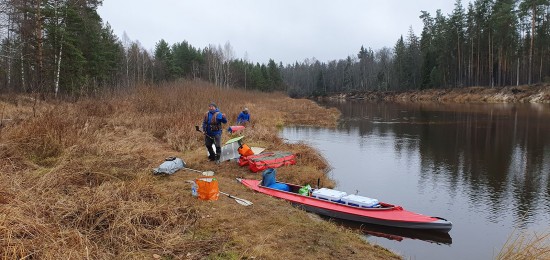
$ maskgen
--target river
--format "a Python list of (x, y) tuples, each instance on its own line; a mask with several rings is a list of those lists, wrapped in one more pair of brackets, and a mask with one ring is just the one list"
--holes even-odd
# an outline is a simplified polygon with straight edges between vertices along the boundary
[(364, 228), (365, 239), (389, 249), (407, 259), (494, 259), (509, 239), (513, 239), (519, 234), (550, 234), (550, 104), (462, 104), (416, 103), (404, 104), (360, 101), (320, 102), (324, 106), (337, 108), (343, 113), (337, 129), (306, 127), (287, 127), (281, 130), (281, 136), (289, 142), (304, 142), (316, 148), (328, 161), (331, 166), (330, 175), (337, 183), (335, 189), (358, 194), (401, 206), (408, 210), (428, 215), (442, 217), (453, 222), (453, 229), (447, 234), (429, 234), (376, 227)]

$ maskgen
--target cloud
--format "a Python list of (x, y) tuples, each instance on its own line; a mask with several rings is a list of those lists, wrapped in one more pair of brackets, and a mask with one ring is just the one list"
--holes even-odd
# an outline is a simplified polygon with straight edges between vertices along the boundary
[(376, 50), (385, 47), (392, 47), (400, 36), (408, 33), (410, 26), (418, 36), (422, 28), (422, 23), (419, 17), (421, 10), (425, 10), (434, 15), (437, 9), (441, 9), (444, 14), (451, 13), (454, 6), (455, 0), (422, 0), (418, 1), (392, 0), (381, 1), (365, 0), (330, 1), (326, 0), (305, 0), (295, 1), (283, 0), (273, 1), (251, 0), (237, 0), (233, 1), (219, 0), (192, 1), (172, 0), (146, 1), (142, 0), (115, 0), (105, 1), (98, 11), (103, 20), (110, 23), (115, 33), (121, 38), (124, 31), (132, 41), (139, 41), (145, 49), (152, 50), (159, 40), (164, 39), (170, 44), (185, 41), (198, 48), (203, 48), (211, 44), (223, 46), (226, 42), (230, 42), (237, 58), (244, 58), (246, 53), (249, 61), (265, 63), (270, 59), (287, 64), (313, 57), (321, 61), (344, 59), (349, 55), (355, 55), (362, 46)]

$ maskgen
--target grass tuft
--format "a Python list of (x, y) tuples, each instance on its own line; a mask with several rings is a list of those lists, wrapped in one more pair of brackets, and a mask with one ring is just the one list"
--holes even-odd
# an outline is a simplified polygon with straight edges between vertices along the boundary
[(514, 232), (508, 239), (499, 253), (495, 259), (502, 260), (523, 260), (546, 259), (550, 259), (550, 232), (535, 233), (529, 234), (523, 233), (517, 234)]

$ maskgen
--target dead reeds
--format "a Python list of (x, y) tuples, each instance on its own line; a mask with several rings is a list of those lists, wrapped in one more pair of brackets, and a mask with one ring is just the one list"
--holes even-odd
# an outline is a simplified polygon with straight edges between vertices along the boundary
[[(386, 259), (396, 256), (367, 244), (356, 236), (329, 223), (313, 221), (306, 212), (291, 207), (288, 203), (252, 192), (234, 181), (235, 177), (258, 178), (259, 175), (233, 164), (213, 164), (206, 159), (203, 136), (193, 128), (200, 124), (210, 102), (216, 102), (232, 126), (243, 107), (251, 109), (252, 122), (243, 132), (247, 144), (273, 150), (290, 151), (297, 155), (298, 165), (280, 168), (278, 178), (284, 181), (315, 184), (319, 177), (325, 187), (333, 183), (324, 174), (329, 166), (315, 151), (303, 144), (286, 144), (278, 138), (278, 127), (291, 124), (335, 125), (338, 112), (319, 107), (309, 100), (293, 100), (280, 93), (261, 93), (218, 88), (207, 83), (182, 81), (161, 86), (144, 86), (134, 90), (71, 102), (55, 101), (42, 101), (33, 109), (32, 98), (21, 96), (0, 97), (3, 119), (10, 118), (10, 123), (2, 125), (0, 136), (0, 259), (145, 259), (154, 257), (168, 259), (242, 259), (319, 258), (329, 256), (336, 258)], [(182, 157), (190, 168), (215, 171), (221, 190), (254, 202), (252, 207), (244, 207), (225, 197), (213, 202), (198, 201), (190, 195), (188, 180), (197, 177), (187, 170), (170, 176), (152, 176), (151, 169), (158, 166), (166, 156)], [(223, 142), (233, 137), (224, 133)]]
[(521, 233), (517, 234), (514, 232), (508, 239), (495, 259), (502, 260), (527, 260), (550, 259), (550, 231), (544, 231), (540, 233), (531, 233), (533, 234)]

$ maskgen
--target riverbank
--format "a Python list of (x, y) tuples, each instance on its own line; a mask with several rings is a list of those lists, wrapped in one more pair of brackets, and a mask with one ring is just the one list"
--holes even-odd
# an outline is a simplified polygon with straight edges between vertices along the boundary
[[(111, 94), (70, 103), (59, 101), (37, 102), (25, 96), (0, 96), (1, 121), (0, 135), (0, 232), (4, 235), (0, 242), (0, 256), (8, 259), (31, 258), (102, 259), (112, 258), (133, 259), (137, 258), (180, 259), (318, 259), (327, 257), (341, 259), (399, 259), (395, 254), (366, 242), (354, 231), (320, 220), (317, 216), (292, 207), (286, 202), (253, 192), (235, 181), (236, 177), (261, 179), (261, 175), (229, 162), (216, 164), (207, 160), (202, 135), (193, 127), (200, 124), (209, 103), (214, 101), (233, 123), (242, 107), (249, 107), (252, 117), (252, 125), (244, 130), (244, 142), (251, 146), (265, 147), (267, 151), (290, 151), (297, 155), (297, 165), (278, 168), (277, 179), (295, 183), (316, 183), (319, 177), (323, 186), (331, 187), (335, 184), (326, 175), (329, 166), (316, 150), (303, 144), (286, 144), (278, 136), (278, 128), (288, 125), (311, 125), (334, 127), (339, 116), (338, 110), (322, 108), (310, 100), (291, 99), (284, 95), (221, 89), (201, 82), (182, 82), (159, 87), (138, 89), (129, 93)], [(191, 196), (189, 180), (200, 177), (196, 172), (181, 170), (170, 176), (154, 176), (150, 172), (169, 156), (181, 157), (189, 168), (201, 171), (214, 171), (221, 191), (254, 202), (252, 206), (245, 207), (224, 196), (215, 201), (200, 201)], [(224, 132), (223, 143), (232, 137)]]
[(331, 99), (354, 100), (389, 101), (396, 102), (443, 102), (466, 103), (550, 103), (550, 84), (540, 84), (542, 85), (528, 86), (498, 87), (493, 88), (481, 87), (453, 88), (454, 89), (430, 89), (415, 91), (392, 92), (382, 91), (354, 92), (329, 95), (321, 98)]

